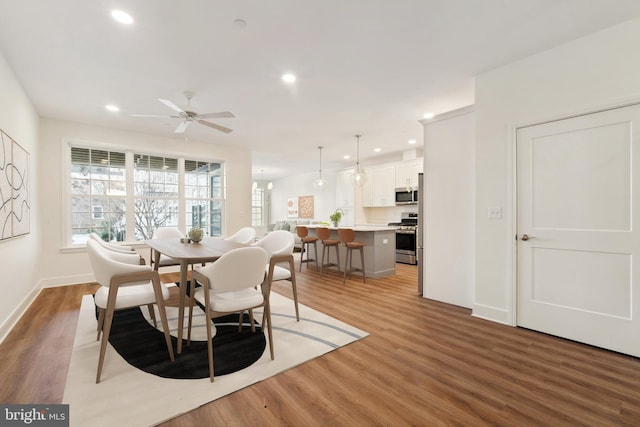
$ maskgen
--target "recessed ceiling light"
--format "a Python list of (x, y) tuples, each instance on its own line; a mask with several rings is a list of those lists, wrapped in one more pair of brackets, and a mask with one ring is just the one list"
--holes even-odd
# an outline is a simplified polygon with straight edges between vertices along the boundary
[(282, 80), (288, 83), (292, 83), (296, 81), (296, 76), (292, 74), (288, 73), (289, 74), (285, 74), (282, 76)]
[(350, 156), (349, 155), (345, 155), (343, 158), (346, 160), (350, 159)]
[(418, 142), (414, 139), (412, 139), (407, 142), (410, 144), (415, 144)]
[(434, 118), (435, 115), (433, 113), (429, 112), (428, 112), (423, 115), (423, 117), (426, 119), (430, 119)]
[(109, 111), (113, 112), (117, 112), (119, 111), (119, 107), (115, 105), (111, 104), (109, 104), (104, 107)]
[(377, 153), (381, 152), (381, 148), (374, 148), (374, 149), (373, 151)]
[(125, 12), (120, 10), (113, 10), (111, 13), (112, 17), (119, 22), (123, 24), (133, 24), (134, 20), (132, 16)]

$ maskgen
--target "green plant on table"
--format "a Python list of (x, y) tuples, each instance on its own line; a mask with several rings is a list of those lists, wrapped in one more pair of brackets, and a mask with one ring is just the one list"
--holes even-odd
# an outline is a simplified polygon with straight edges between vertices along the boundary
[(188, 237), (191, 241), (196, 242), (196, 243), (201, 241), (204, 235), (203, 229), (195, 227), (188, 232)]

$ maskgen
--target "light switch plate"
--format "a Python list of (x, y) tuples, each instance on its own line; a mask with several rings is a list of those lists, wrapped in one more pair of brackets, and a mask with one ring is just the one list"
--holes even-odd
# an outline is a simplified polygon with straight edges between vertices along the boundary
[(488, 218), (491, 219), (502, 219), (502, 208), (500, 207), (489, 207), (488, 210)]

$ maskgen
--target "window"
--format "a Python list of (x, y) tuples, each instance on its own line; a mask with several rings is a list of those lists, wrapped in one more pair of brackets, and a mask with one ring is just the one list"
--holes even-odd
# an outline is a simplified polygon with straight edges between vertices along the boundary
[(70, 152), (71, 158), (70, 174), (71, 200), (70, 244), (77, 245), (85, 243), (90, 233), (95, 232), (107, 241), (143, 240), (151, 238), (156, 228), (164, 226), (175, 226), (187, 231), (193, 227), (200, 227), (205, 231), (205, 235), (216, 236), (222, 235), (224, 203), (224, 176), (222, 163), (197, 161), (180, 158), (156, 156), (142, 153), (122, 152), (71, 146)]
[(121, 241), (125, 239), (126, 233), (125, 224), (126, 174), (124, 153), (73, 147), (71, 151), (71, 226), (72, 244), (79, 244), (85, 242), (89, 233), (94, 232), (101, 236), (104, 240), (110, 241), (115, 240)]
[(152, 238), (154, 232), (158, 227), (169, 226), (178, 226), (178, 207), (179, 201), (178, 184), (178, 159), (144, 155), (134, 154), (134, 199), (135, 233), (136, 240), (143, 240)]
[(186, 160), (185, 163), (185, 178), (186, 224), (188, 229), (195, 227), (202, 228), (207, 236), (220, 236), (222, 233), (221, 213), (222, 209), (222, 185), (221, 164), (217, 163), (210, 163)]
[(252, 227), (261, 227), (265, 225), (264, 214), (263, 216), (264, 206), (264, 188), (256, 186), (252, 193)]

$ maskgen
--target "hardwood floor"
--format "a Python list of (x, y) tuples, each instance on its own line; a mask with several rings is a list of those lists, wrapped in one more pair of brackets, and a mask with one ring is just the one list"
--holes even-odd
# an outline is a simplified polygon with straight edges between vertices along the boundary
[[(416, 291), (416, 266), (398, 265), (397, 274), (390, 278), (363, 282), (355, 277), (342, 286), (342, 279), (334, 274), (322, 276), (305, 268), (297, 276), (300, 302), (369, 332), (368, 337), (166, 422), (164, 426), (190, 426), (199, 425), (260, 426), (289, 425), (301, 426), (444, 425), (484, 426), (563, 425), (640, 425), (640, 359), (603, 350), (523, 329), (505, 326), (471, 317), (469, 310), (420, 298)], [(94, 290), (92, 284), (43, 289), (24, 317), (0, 346), (0, 403), (61, 403), (81, 296)], [(290, 284), (275, 283), (274, 291), (290, 297)], [(164, 280), (175, 280), (176, 275), (163, 275)]]

